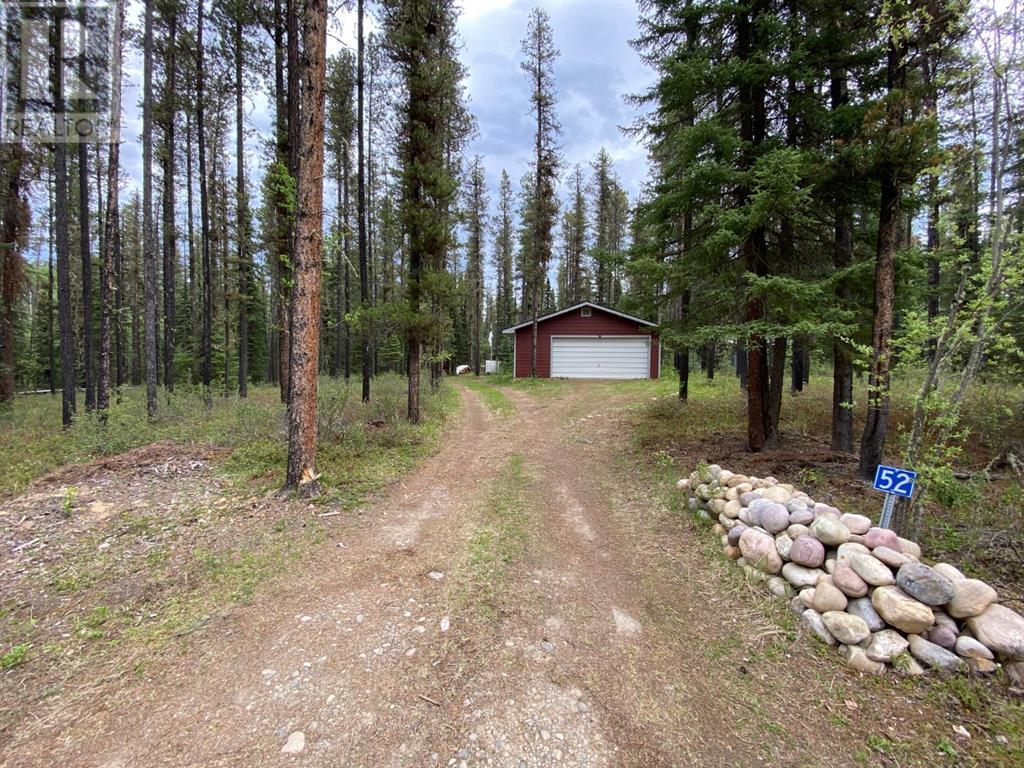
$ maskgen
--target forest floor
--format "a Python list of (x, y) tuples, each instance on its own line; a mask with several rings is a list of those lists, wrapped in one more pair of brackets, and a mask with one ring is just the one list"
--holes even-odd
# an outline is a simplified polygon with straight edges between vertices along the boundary
[[(506, 387), (468, 380), (456, 385), (461, 405), (436, 450), (354, 513), (337, 496), (313, 506), (245, 492), (218, 469), (230, 460), (214, 451), (161, 444), (52, 475), (0, 502), (0, 520), (22, 522), (44, 507), (53, 520), (39, 521), (40, 539), (73, 506), (63, 524), (81, 527), (94, 555), (121, 550), (111, 524), (131, 505), (145, 506), (171, 543), (150, 567), (180, 571), (175, 552), (199, 545), (210, 548), (195, 582), (225, 593), (182, 611), (172, 629), (144, 617), (76, 665), (36, 656), (0, 672), (0, 765), (130, 768), (137, 766), (674, 766), (1019, 765), (1024, 756), (1024, 706), (1001, 683), (988, 680), (863, 678), (846, 669), (840, 656), (801, 633), (785, 605), (744, 582), (718, 552), (714, 537), (683, 513), (672, 482), (700, 458), (716, 459), (715, 446), (698, 435), (669, 444), (657, 433), (672, 393), (657, 385), (549, 382)], [(0, 574), (25, 597), (38, 629), (63, 600), (87, 600), (91, 590), (14, 567), (33, 546), (4, 548)], [(208, 531), (231, 537), (235, 525), (285, 534), (247, 550), (218, 547)], [(106, 631), (112, 610), (79, 609), (77, 626), (63, 629), (81, 644)], [(145, 612), (146, 601), (128, 593), (110, 598)], [(113, 578), (138, 571), (107, 560)], [(723, 447), (724, 465), (747, 469)], [(207, 530), (203, 538), (189, 539), (192, 527)], [(797, 469), (824, 471), (812, 460)], [(69, 475), (77, 494), (68, 502)]]

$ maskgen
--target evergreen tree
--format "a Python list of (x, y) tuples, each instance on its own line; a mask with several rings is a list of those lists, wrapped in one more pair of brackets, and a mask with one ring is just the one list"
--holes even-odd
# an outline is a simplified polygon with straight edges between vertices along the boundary
[(548, 13), (539, 7), (530, 12), (526, 37), (521, 42), (521, 51), (524, 58), (520, 66), (527, 75), (531, 90), (530, 98), (535, 132), (533, 153), (530, 208), (523, 272), (525, 288), (523, 298), (533, 323), (531, 347), (531, 376), (537, 376), (537, 319), (542, 310), (548, 285), (547, 272), (551, 257), (554, 220), (558, 208), (555, 189), (560, 161), (558, 138), (561, 133), (561, 126), (554, 112), (556, 98), (553, 66), (559, 54), (553, 43), (553, 34)]

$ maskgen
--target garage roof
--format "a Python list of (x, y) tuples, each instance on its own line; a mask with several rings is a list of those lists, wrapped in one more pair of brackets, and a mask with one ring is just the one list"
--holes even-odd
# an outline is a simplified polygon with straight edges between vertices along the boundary
[[(604, 306), (589, 301), (585, 301), (564, 309), (537, 318), (538, 323), (573, 311), (586, 306), (650, 327), (656, 327), (656, 323), (650, 322), (638, 317), (626, 314)], [(503, 330), (502, 333), (506, 334), (510, 334), (522, 328), (528, 327), (532, 325), (534, 321), (530, 320)]]

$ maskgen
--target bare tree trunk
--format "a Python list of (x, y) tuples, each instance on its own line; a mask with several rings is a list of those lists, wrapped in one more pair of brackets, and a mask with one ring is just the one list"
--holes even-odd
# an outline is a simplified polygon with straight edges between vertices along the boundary
[[(78, 159), (79, 203), (78, 217), (79, 223), (79, 251), (81, 264), (82, 292), (82, 348), (86, 411), (92, 411), (96, 405), (96, 387), (93, 364), (94, 350), (93, 325), (93, 288), (89, 214), (90, 210), (89, 183), (88, 143), (80, 140), (77, 151)], [(78, 75), (81, 83), (86, 83), (86, 55), (79, 55)], [(84, 22), (84, 6), (80, 12), (80, 46), (84, 46), (86, 33)], [(79, 111), (85, 111), (87, 107), (83, 100), (78, 100)]]
[[(48, 361), (49, 370), (48, 374), (50, 394), (56, 394), (56, 370), (53, 308), (54, 292), (54, 204), (52, 183), (47, 183), (48, 201), (48, 268), (47, 291), (47, 327)], [(52, 181), (52, 168), (49, 181)]]
[(194, 215), (193, 152), (193, 135), (191, 113), (190, 109), (185, 111), (186, 149), (187, 224), (188, 254), (188, 285), (189, 289), (187, 305), (190, 315), (190, 350), (192, 354), (191, 368), (193, 382), (199, 378), (199, 372), (201, 328), (201, 314), (199, 310), (198, 270), (195, 249)]
[(318, 488), (315, 458), (317, 435), (317, 401), (322, 251), (325, 74), (326, 70), (326, 0), (306, 0), (303, 16), (303, 46), (304, 76), (302, 80), (302, 98), (298, 184), (297, 250), (295, 255), (292, 318), (292, 367), (288, 405), (288, 459), (285, 489), (301, 489), (306, 493), (316, 493)]
[(243, 32), (240, 12), (236, 9), (235, 30), (236, 142), (236, 176), (237, 238), (239, 315), (238, 326), (238, 395), (243, 398), (247, 397), (248, 372), (249, 362), (248, 358), (249, 266), (249, 220), (248, 201), (245, 183), (243, 106)]
[(208, 404), (210, 403), (212, 376), (212, 341), (213, 295), (210, 244), (210, 221), (206, 151), (205, 120), (204, 60), (203, 43), (204, 0), (199, 0), (196, 51), (196, 104), (200, 199), (200, 232), (202, 260), (202, 291), (203, 295), (202, 328), (202, 355), (201, 378)]
[(349, 147), (345, 145), (343, 152), (343, 186), (345, 233), (343, 240), (344, 272), (344, 314), (346, 318), (344, 322), (344, 347), (343, 351), (344, 369), (344, 377), (347, 383), (351, 376), (351, 326), (347, 318), (351, 310), (351, 237), (349, 224), (351, 207), (349, 182), (351, 174)]
[[(60, 338), (62, 381), (62, 423), (65, 428), (71, 425), (76, 409), (77, 380), (75, 366), (75, 341), (71, 310), (70, 250), (67, 211), (68, 194), (66, 145), (58, 140), (54, 145), (56, 250), (58, 293), (58, 318)], [(53, 51), (53, 85), (55, 116), (55, 134), (59, 137), (65, 130), (64, 121), (65, 99), (63, 86), (64, 70), (63, 59), (64, 55), (63, 36), (52, 31), (60, 28), (67, 10), (58, 5), (54, 10), (57, 23), (52, 27), (50, 43)]]
[(770, 370), (768, 428), (765, 442), (770, 446), (777, 445), (779, 438), (781, 405), (784, 381), (787, 341), (786, 337), (776, 337), (772, 343)]
[(109, 406), (109, 386), (111, 363), (111, 332), (114, 319), (114, 279), (117, 260), (116, 254), (119, 244), (119, 148), (120, 134), (122, 33), (124, 9), (123, 0), (117, 0), (114, 7), (111, 72), (111, 113), (109, 155), (107, 167), (107, 210), (102, 252), (100, 293), (101, 299), (100, 354), (97, 394), (97, 407), (104, 416)]
[(175, 101), (176, 79), (176, 46), (177, 10), (171, 10), (168, 25), (165, 97), (166, 120), (165, 137), (163, 208), (163, 299), (164, 321), (164, 386), (169, 391), (173, 391), (175, 375), (174, 368), (176, 325), (176, 304), (175, 299), (177, 250), (175, 215), (175, 129), (176, 107)]
[[(365, 130), (364, 125), (364, 34), (363, 30), (364, 8), (364, 0), (357, 0), (357, 191), (359, 255), (360, 307), (364, 313), (369, 304), (368, 259), (366, 220), (366, 169), (364, 157)], [(368, 402), (370, 397), (370, 379), (372, 368), (369, 328), (365, 314), (360, 321), (362, 365), (362, 402)]]
[[(860, 449), (859, 472), (864, 479), (872, 479), (877, 466), (883, 459), (887, 432), (890, 396), (891, 344), (894, 316), (895, 282), (894, 256), (898, 245), (902, 188), (897, 171), (888, 160), (880, 170), (881, 196), (876, 253), (874, 300), (873, 353), (870, 373), (867, 418)], [(903, 89), (905, 78), (905, 44), (889, 40), (887, 81), (889, 93)], [(902, 105), (895, 103), (889, 106), (889, 122), (897, 129), (902, 126), (904, 118)]]

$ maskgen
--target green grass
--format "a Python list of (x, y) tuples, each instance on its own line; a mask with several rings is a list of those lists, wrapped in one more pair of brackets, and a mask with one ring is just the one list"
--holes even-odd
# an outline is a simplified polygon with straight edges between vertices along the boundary
[(499, 384), (492, 379), (496, 377), (479, 378), (471, 376), (464, 376), (458, 380), (462, 385), (478, 394), (485, 405), (492, 412), (503, 417), (514, 412), (514, 406), (502, 390), (498, 388)]
[(523, 378), (514, 378), (508, 373), (488, 375), (487, 380), (495, 386), (506, 386), (541, 397), (565, 393), (573, 387), (573, 382), (559, 379), (535, 379), (527, 377)]
[[(69, 430), (60, 429), (60, 396), (34, 395), (17, 397), (12, 407), (0, 413), (0, 464), (6, 468), (0, 475), (0, 496), (21, 491), (33, 480), (61, 467), (119, 453), (157, 441), (224, 449), (231, 453), (222, 466), (226, 473), (248, 484), (255, 480), (264, 490), (282, 482), (287, 449), (284, 412), (276, 386), (253, 386), (247, 399), (215, 397), (208, 408), (199, 389), (181, 386), (173, 393), (160, 392), (158, 417), (152, 422), (145, 417), (145, 390), (137, 387), (125, 388), (120, 402), (112, 405), (106, 426), (92, 414), (80, 413)], [(323, 377), (320, 381), (318, 466), (327, 495), (324, 501), (353, 503), (406, 469), (433, 442), (446, 414), (457, 408), (457, 394), (444, 385), (437, 394), (425, 387), (422, 398), (423, 426), (411, 426), (404, 419), (406, 397), (405, 378), (386, 373), (373, 379), (370, 403), (361, 403), (357, 383)], [(74, 502), (74, 490), (69, 488), (68, 515)]]
[(23, 663), (27, 657), (29, 648), (29, 644), (20, 644), (11, 646), (9, 651), (0, 658), (0, 668), (5, 669), (11, 669)]
[(514, 454), (502, 470), (480, 511), (480, 520), (477, 528), (466, 544), (466, 555), (457, 572), (457, 596), (460, 604), (471, 608), (484, 617), (494, 617), (497, 613), (500, 599), (508, 573), (524, 551), (528, 540), (530, 514), (526, 491), (531, 479), (524, 468), (522, 456)]

